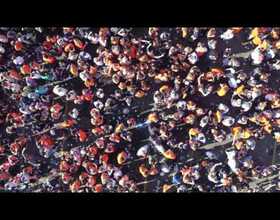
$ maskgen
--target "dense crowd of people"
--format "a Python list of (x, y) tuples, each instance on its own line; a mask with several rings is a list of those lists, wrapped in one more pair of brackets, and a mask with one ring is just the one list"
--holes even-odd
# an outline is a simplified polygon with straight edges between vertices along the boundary
[[(271, 136), (273, 140), (269, 145), (276, 146), (280, 141), (280, 96), (279, 92), (280, 48), (280, 28), (259, 27), (255, 28), (236, 27), (216, 28), (211, 27), (145, 28), (32, 27), (0, 27), (0, 187), (2, 191), (15, 192), (243, 192), (276, 191), (280, 190), (280, 184), (278, 164), (274, 161), (267, 164), (257, 159), (254, 152), (267, 146), (258, 144), (260, 140)], [(264, 182), (270, 176), (275, 177), (264, 187), (253, 183)]]

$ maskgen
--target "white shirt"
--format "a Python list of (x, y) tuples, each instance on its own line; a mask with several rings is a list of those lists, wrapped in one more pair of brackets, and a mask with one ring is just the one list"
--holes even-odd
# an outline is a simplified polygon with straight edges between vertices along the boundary
[(3, 43), (7, 43), (8, 42), (8, 38), (4, 35), (0, 35), (0, 42)]
[(235, 120), (233, 117), (227, 116), (226, 116), (224, 120), (222, 122), (223, 125), (229, 127), (234, 124)]
[(202, 52), (200, 53), (206, 53), (208, 51), (207, 47), (201, 46), (199, 46), (194, 50), (198, 53)]
[(115, 55), (119, 55), (120, 53), (120, 47), (117, 45), (113, 45), (112, 47), (112, 51)]
[(0, 46), (0, 53), (3, 54), (5, 53), (5, 51), (4, 47)]
[(88, 80), (89, 79), (89, 75), (84, 71), (79, 73), (79, 77), (84, 81)]
[(199, 133), (197, 137), (197, 140), (202, 143), (204, 144), (206, 141), (205, 135), (203, 133)]
[(96, 95), (97, 97), (102, 99), (104, 97), (104, 93), (102, 89), (98, 89), (96, 93)]
[(72, 110), (70, 114), (69, 114), (72, 118), (76, 119), (78, 117), (79, 113), (77, 109), (75, 108), (73, 109)]
[(254, 150), (256, 146), (256, 141), (253, 139), (248, 139), (246, 142), (246, 144), (248, 147), (249, 148), (252, 150)]
[(280, 118), (280, 111), (278, 110), (277, 110), (272, 113), (274, 113), (273, 117), (276, 118)]
[(241, 106), (243, 110), (243, 111), (247, 112), (249, 109), (250, 111), (250, 109), (252, 105), (252, 103), (250, 102), (243, 102)]
[(61, 97), (66, 95), (67, 91), (67, 89), (60, 87), (58, 85), (53, 88), (53, 93)]
[(119, 168), (118, 170), (115, 170), (113, 174), (114, 178), (117, 180), (122, 176), (122, 172)]
[(98, 100), (93, 103), (95, 107), (101, 110), (104, 106), (104, 104), (100, 101)]
[(248, 120), (249, 119), (245, 116), (243, 117), (241, 117), (238, 121), (239, 124), (246, 124)]
[(191, 64), (195, 64), (198, 60), (198, 56), (197, 55), (194, 51), (193, 54), (192, 52), (189, 56), (188, 54), (188, 59)]
[(103, 64), (102, 58), (101, 60), (99, 57), (95, 57), (93, 60), (96, 65), (98, 66), (102, 66)]
[(120, 36), (124, 37), (127, 36), (127, 31), (126, 30), (122, 28), (122, 29), (119, 30), (117, 34)]
[(78, 54), (74, 52), (70, 52), (68, 56), (68, 59), (72, 61), (76, 60), (78, 58)]
[(19, 56), (17, 57), (13, 60), (14, 65), (15, 64), (16, 65), (20, 65), (24, 63), (24, 61), (23, 57)]
[(178, 101), (176, 105), (177, 108), (180, 108), (185, 109), (186, 107), (186, 101)]
[(256, 48), (251, 54), (251, 58), (253, 59), (253, 63), (257, 65), (261, 63), (262, 63), (262, 62), (264, 58), (263, 54), (260, 52), (259, 48)]
[(99, 42), (99, 37), (96, 33), (96, 35), (90, 36), (88, 37), (91, 42), (91, 43), (96, 44)]
[(218, 105), (218, 109), (224, 113), (226, 113), (230, 110), (229, 109), (225, 104), (221, 103)]
[(162, 145), (154, 144), (156, 145), (154, 145), (157, 150), (161, 153), (164, 153), (165, 151)]
[(234, 35), (231, 29), (228, 29), (227, 31), (223, 33), (220, 37), (222, 38), (220, 39), (227, 40), (231, 39), (235, 36)]
[(175, 90), (172, 90), (170, 94), (170, 98), (174, 100), (174, 99), (178, 99), (179, 97)]
[(213, 49), (213, 51), (216, 47), (217, 41), (213, 39), (209, 41), (208, 40), (208, 45), (209, 49)]
[(207, 124), (209, 120), (208, 116), (203, 116), (205, 117), (201, 118), (200, 123), (200, 127), (205, 127)]
[(149, 145), (146, 145), (142, 147), (137, 151), (136, 155), (139, 157), (145, 157), (147, 153)]
[(20, 85), (16, 83), (12, 83), (12, 85), (11, 90), (15, 93), (19, 92), (21, 88), (21, 86)]
[(231, 105), (234, 107), (240, 107), (241, 105), (241, 101), (242, 103), (241, 99), (232, 99), (231, 101)]
[(80, 52), (79, 56), (83, 59), (87, 60), (91, 60), (92, 58), (90, 54), (86, 52), (82, 51), (83, 52)]
[(98, 39), (99, 43), (100, 44), (104, 47), (106, 47), (107, 41), (105, 38), (104, 40), (100, 38)]
[(228, 159), (228, 165), (234, 173), (236, 173), (238, 169), (237, 166), (237, 162), (235, 158), (235, 153), (236, 155), (235, 151), (225, 151), (226, 154)]
[(270, 48), (267, 52), (267, 56), (271, 59), (273, 59), (275, 56), (275, 51), (271, 49)]
[(161, 171), (165, 173), (169, 173), (170, 172), (170, 168), (165, 164), (163, 166), (162, 164)]

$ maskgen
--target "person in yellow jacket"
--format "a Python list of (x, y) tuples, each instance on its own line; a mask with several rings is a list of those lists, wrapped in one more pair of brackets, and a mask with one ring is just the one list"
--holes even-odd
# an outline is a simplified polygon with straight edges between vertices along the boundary
[(175, 160), (176, 159), (176, 155), (173, 151), (169, 149), (169, 150), (166, 151), (162, 154), (166, 157), (165, 158), (172, 160)]
[(215, 114), (215, 118), (217, 121), (217, 123), (220, 123), (222, 120), (222, 115), (221, 111), (218, 110)]
[(218, 90), (217, 91), (218, 96), (222, 96), (221, 97), (226, 95), (229, 90), (229, 88), (227, 84), (220, 84), (220, 86)]
[(30, 66), (28, 64), (24, 64), (20, 69), (20, 72), (24, 75), (30, 74), (32, 70)]
[(185, 38), (187, 37), (188, 33), (188, 28), (186, 27), (182, 27), (181, 29), (182, 33), (182, 37)]
[(120, 133), (125, 127), (123, 123), (121, 123), (117, 125), (115, 129), (115, 133)]
[(147, 169), (144, 164), (141, 164), (139, 167), (139, 171), (141, 175), (145, 178), (148, 177), (149, 173), (148, 167)]
[(255, 28), (253, 28), (250, 34), (249, 39), (251, 39), (253, 44), (255, 45), (259, 45), (261, 42), (261, 40), (259, 36), (259, 28), (257, 27)]
[(280, 132), (275, 132), (274, 135), (275, 136), (273, 136), (277, 143), (280, 143)]
[(259, 35), (260, 34), (259, 29), (260, 28), (254, 28), (251, 33), (250, 38), (252, 39), (252, 43), (256, 46), (258, 46), (258, 47), (262, 49), (260, 50), (265, 50), (269, 47), (269, 43), (265, 38), (263, 41)]
[(196, 128), (191, 128), (188, 133), (190, 138), (195, 137), (199, 134), (199, 130)]
[(244, 91), (245, 87), (244, 85), (241, 85), (235, 89), (234, 94), (238, 95), (240, 98), (240, 95), (242, 95)]
[(267, 124), (263, 127), (264, 131), (266, 131), (269, 135), (272, 131), (272, 129), (273, 129), (271, 124), (269, 124), (271, 123)]
[(276, 98), (276, 99), (272, 101), (271, 106), (271, 108), (275, 109), (276, 108), (280, 108), (280, 99), (278, 98)]
[(251, 130), (247, 128), (245, 128), (242, 132), (242, 138), (246, 139), (250, 138), (253, 134)]
[(82, 41), (77, 38), (76, 37), (73, 41), (75, 46), (80, 49), (84, 49), (85, 45)]
[(123, 165), (121, 164), (125, 163), (128, 157), (127, 153), (124, 151), (120, 152), (117, 156), (117, 160), (118, 164)]
[(144, 97), (145, 93), (141, 90), (139, 90), (135, 93), (135, 97), (140, 98)]
[(170, 91), (170, 89), (168, 85), (165, 85), (161, 86), (159, 90), (161, 93), (165, 93)]
[(159, 118), (158, 120), (158, 117), (156, 113), (150, 113), (148, 116), (147, 121), (150, 123), (154, 123), (158, 122)]
[(233, 127), (232, 130), (232, 135), (235, 137), (239, 136), (241, 134), (242, 130), (242, 128), (238, 126), (239, 127)]
[(258, 115), (256, 119), (257, 123), (258, 123), (263, 126), (267, 125), (268, 123), (269, 125), (269, 121), (268, 118), (264, 115), (259, 115), (259, 117)]
[(77, 77), (78, 75), (78, 69), (76, 65), (75, 64), (71, 64), (70, 67), (70, 72), (73, 76)]
[(240, 140), (236, 140), (234, 144), (234, 146), (237, 150), (241, 150), (244, 146), (244, 142)]
[(163, 193), (165, 193), (169, 191), (174, 185), (172, 184), (173, 185), (168, 184), (164, 184), (163, 187)]

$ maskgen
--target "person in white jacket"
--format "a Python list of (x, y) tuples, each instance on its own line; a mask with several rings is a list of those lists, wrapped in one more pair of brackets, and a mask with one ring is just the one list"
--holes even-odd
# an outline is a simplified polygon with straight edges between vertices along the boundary
[(53, 93), (61, 97), (65, 96), (68, 90), (64, 88), (59, 86), (60, 85), (56, 85), (53, 89)]

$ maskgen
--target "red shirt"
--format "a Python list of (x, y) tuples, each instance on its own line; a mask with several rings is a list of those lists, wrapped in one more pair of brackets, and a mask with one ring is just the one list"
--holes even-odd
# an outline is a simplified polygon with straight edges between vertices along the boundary
[(86, 132), (81, 129), (80, 128), (78, 132), (79, 140), (80, 142), (84, 142), (87, 138), (87, 136)]
[(130, 57), (133, 59), (135, 59), (137, 54), (137, 48), (134, 46), (132, 46), (130, 50)]
[(41, 137), (39, 141), (42, 146), (46, 149), (50, 149), (54, 146), (54, 142), (50, 137), (45, 135), (46, 136)]

